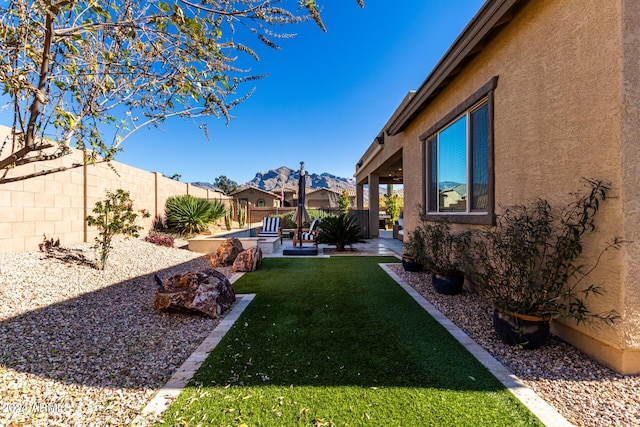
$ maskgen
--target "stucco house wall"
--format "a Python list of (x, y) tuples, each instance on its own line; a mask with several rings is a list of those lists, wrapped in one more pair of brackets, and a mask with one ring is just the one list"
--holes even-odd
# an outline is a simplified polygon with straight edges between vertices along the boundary
[(305, 196), (305, 203), (306, 207), (311, 208), (328, 208), (337, 207), (337, 203), (340, 197), (340, 193), (326, 188), (320, 188), (322, 189), (308, 190)]
[[(586, 239), (582, 261), (591, 266), (605, 243), (618, 235), (630, 241), (619, 250), (606, 252), (589, 282), (604, 284), (607, 294), (587, 300), (591, 309), (598, 312), (614, 308), (623, 316), (614, 327), (599, 325), (578, 326), (568, 321), (553, 321), (553, 332), (604, 363), (623, 373), (640, 372), (640, 293), (635, 282), (640, 275), (640, 197), (638, 184), (640, 168), (639, 128), (640, 80), (638, 61), (640, 54), (640, 5), (632, 0), (538, 0), (519, 2), (508, 23), (485, 45), (479, 46), (477, 53), (434, 99), (403, 127), (402, 131), (386, 141), (401, 139), (403, 154), (405, 205), (405, 227), (410, 231), (419, 223), (419, 211), (410, 207), (423, 203), (426, 188), (424, 144), (419, 137), (493, 78), (498, 77), (494, 93), (494, 180), (495, 210), (499, 215), (501, 207), (543, 198), (554, 204), (565, 205), (572, 200), (569, 193), (582, 191), (581, 177), (603, 179), (611, 183), (612, 190), (596, 219), (596, 231)], [(373, 172), (361, 171), (361, 178)]]
[(238, 201), (242, 203), (248, 203), (254, 206), (258, 207), (261, 200), (265, 205), (261, 207), (274, 207), (279, 206), (280, 199), (279, 196), (273, 193), (253, 187), (249, 187), (236, 192), (232, 195), (234, 200)]

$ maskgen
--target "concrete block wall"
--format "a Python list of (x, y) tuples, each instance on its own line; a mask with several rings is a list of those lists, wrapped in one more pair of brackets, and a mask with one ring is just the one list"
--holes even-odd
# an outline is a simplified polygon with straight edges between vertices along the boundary
[[(120, 188), (130, 193), (136, 210), (147, 209), (151, 215), (148, 219), (138, 218), (138, 224), (144, 227), (143, 235), (151, 229), (156, 216), (163, 217), (166, 199), (172, 195), (190, 194), (196, 197), (224, 200), (229, 198), (219, 193), (167, 178), (158, 173), (146, 171), (116, 162), (109, 164), (87, 165), (61, 172), (0, 185), (0, 253), (13, 253), (37, 250), (45, 235), (49, 238), (59, 239), (64, 247), (84, 242), (92, 242), (97, 233), (96, 228), (86, 226), (85, 216), (90, 215), (96, 202), (104, 199), (106, 190), (114, 191)], [(82, 163), (83, 153), (74, 149), (71, 154), (55, 161), (39, 163), (17, 167), (9, 172), (8, 177), (22, 175), (42, 170)]]

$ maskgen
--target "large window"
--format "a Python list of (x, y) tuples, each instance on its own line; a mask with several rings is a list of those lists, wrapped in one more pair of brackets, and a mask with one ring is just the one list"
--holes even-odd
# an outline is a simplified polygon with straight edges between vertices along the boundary
[(492, 133), (492, 120), (490, 112), (492, 105), (492, 91), (497, 81), (492, 80), (479, 91), (467, 100), (420, 138), (425, 142), (426, 208), (424, 214), (428, 217), (445, 217), (452, 222), (481, 223), (492, 223), (493, 219)]

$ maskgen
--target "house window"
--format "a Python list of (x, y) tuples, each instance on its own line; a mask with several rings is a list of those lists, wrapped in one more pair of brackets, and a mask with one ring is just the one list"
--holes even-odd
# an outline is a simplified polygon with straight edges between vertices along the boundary
[(262, 199), (258, 199), (257, 202), (257, 207), (265, 207), (265, 201)]
[(446, 218), (451, 222), (474, 223), (493, 223), (493, 210), (492, 141), (493, 137), (492, 126), (492, 116), (493, 92), (498, 78), (494, 78), (421, 137), (425, 144), (425, 168), (426, 188), (425, 201), (426, 209), (424, 213), (427, 219)]

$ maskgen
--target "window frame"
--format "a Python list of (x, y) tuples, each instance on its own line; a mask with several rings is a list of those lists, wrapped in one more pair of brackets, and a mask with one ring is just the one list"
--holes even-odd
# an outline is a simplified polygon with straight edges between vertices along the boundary
[[(494, 92), (499, 78), (495, 76), (473, 94), (452, 110), (420, 136), (424, 153), (422, 178), (424, 183), (422, 198), (422, 216), (425, 221), (444, 220), (453, 223), (495, 225), (494, 164)], [(488, 176), (487, 201), (487, 211), (471, 211), (471, 207), (467, 205), (467, 212), (456, 213), (452, 212), (430, 212), (428, 204), (429, 190), (429, 179), (431, 160), (429, 143), (443, 130), (463, 116), (467, 115), (484, 104), (485, 100), (487, 105), (488, 123), (487, 172)], [(473, 177), (472, 165), (473, 161), (473, 148), (467, 143), (467, 182), (468, 192), (472, 185), (468, 180)], [(468, 128), (470, 123), (466, 123)], [(472, 202), (468, 199), (467, 203)]]

